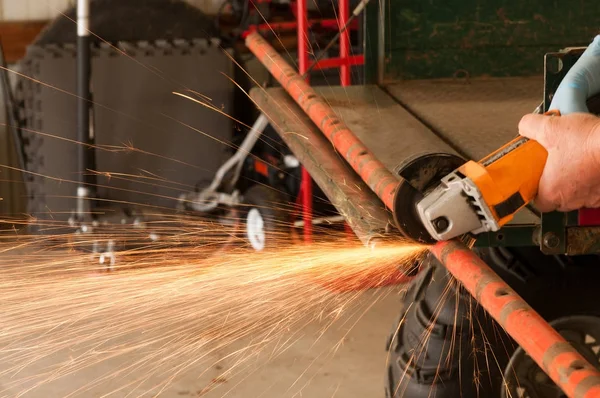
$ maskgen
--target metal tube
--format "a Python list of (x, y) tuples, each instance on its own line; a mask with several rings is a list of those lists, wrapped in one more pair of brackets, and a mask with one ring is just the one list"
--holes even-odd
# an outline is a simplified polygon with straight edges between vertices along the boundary
[[(308, 71), (310, 67), (309, 62), (308, 24), (306, 0), (297, 0), (297, 17), (298, 21), (297, 26), (298, 56), (298, 65), (300, 74), (304, 76), (307, 83), (310, 79)], [(301, 171), (301, 181), (300, 192), (303, 226), (303, 235), (304, 241), (308, 243), (312, 240), (312, 180), (310, 175), (306, 169), (302, 166)]]
[(282, 88), (276, 88), (264, 90), (256, 88), (251, 91), (251, 97), (261, 109), (270, 109), (267, 115), (275, 129), (299, 161), (307, 168), (315, 182), (322, 190), (329, 200), (350, 225), (358, 238), (367, 246), (375, 239), (385, 237), (388, 226), (393, 222), (390, 215), (377, 197), (339, 155), (328, 141), (304, 112), (298, 107), (287, 93)]
[(77, 93), (77, 139), (81, 144), (78, 149), (79, 185), (77, 191), (77, 206), (78, 216), (82, 218), (84, 210), (87, 206), (83, 203), (89, 196), (94, 196), (92, 192), (96, 183), (95, 175), (86, 171), (95, 168), (93, 129), (90, 128), (91, 122), (91, 96), (90, 82), (91, 74), (91, 55), (89, 31), (89, 22), (90, 0), (77, 0), (77, 75), (76, 79)]
[[(349, 5), (349, 0), (339, 0), (339, 26), (341, 34), (340, 39), (340, 57), (343, 61), (350, 57), (350, 39), (348, 30), (344, 28), (348, 22), (350, 12)], [(351, 86), (351, 69), (349, 65), (343, 64), (340, 68), (340, 76), (341, 86)]]
[(304, 80), (258, 33), (254, 32), (247, 37), (246, 45), (276, 79), (294, 100), (306, 113), (361, 178), (389, 209), (393, 210), (393, 198), (400, 182), (400, 177), (396, 176), (388, 170), (337, 116), (331, 108)]
[[(299, 70), (302, 75), (309, 69), (309, 56), (308, 33), (308, 26), (307, 11), (306, 0), (297, 0), (297, 17), (298, 21), (297, 26), (298, 55), (298, 66)], [(306, 79), (309, 79), (307, 75)]]
[(470, 250), (458, 241), (438, 242), (429, 249), (437, 258), (477, 301), (531, 357), (564, 392), (568, 397), (587, 398), (600, 397), (600, 373), (514, 291), (486, 264)]
[(312, 221), (313, 217), (312, 196), (312, 179), (309, 173), (305, 167), (301, 167), (301, 183), (300, 192), (302, 200), (301, 202), (302, 208), (303, 234), (304, 242), (309, 243), (312, 241), (313, 224)]
[(219, 187), (222, 183), (225, 176), (233, 167), (236, 167), (230, 182), (232, 186), (238, 181), (244, 161), (247, 158), (255, 144), (263, 133), (269, 122), (267, 117), (262, 112), (252, 126), (250, 130), (233, 156), (229, 159), (218, 169), (212, 182), (207, 191), (216, 192)]

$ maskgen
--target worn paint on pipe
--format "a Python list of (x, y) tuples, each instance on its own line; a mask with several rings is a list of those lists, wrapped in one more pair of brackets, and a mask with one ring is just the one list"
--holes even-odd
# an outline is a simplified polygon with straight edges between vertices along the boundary
[(579, 353), (483, 261), (464, 245), (456, 241), (438, 242), (429, 249), (456, 279), (475, 297), (478, 302), (530, 356), (563, 391), (569, 398), (600, 398), (600, 373)]

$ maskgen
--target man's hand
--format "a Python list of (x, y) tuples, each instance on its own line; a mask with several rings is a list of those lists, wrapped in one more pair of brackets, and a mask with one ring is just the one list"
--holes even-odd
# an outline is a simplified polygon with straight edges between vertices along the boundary
[(548, 158), (539, 184), (538, 195), (535, 202), (540, 211), (570, 211), (585, 207), (590, 208), (600, 208), (600, 118), (590, 114), (580, 113), (573, 113), (568, 115), (555, 117), (536, 114), (525, 115), (519, 123), (519, 134), (539, 142), (548, 152)]

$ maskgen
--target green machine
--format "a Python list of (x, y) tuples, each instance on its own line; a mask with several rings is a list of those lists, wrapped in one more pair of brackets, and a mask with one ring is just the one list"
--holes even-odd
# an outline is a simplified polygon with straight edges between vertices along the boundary
[(593, 37), (600, 32), (600, 4), (594, 1), (564, 2), (490, 0), (440, 1), (391, 0), (370, 3), (365, 14), (365, 45), (367, 82), (378, 83), (408, 79), (419, 79), (492, 76), (499, 77), (542, 75), (544, 54), (568, 47), (587, 46)]

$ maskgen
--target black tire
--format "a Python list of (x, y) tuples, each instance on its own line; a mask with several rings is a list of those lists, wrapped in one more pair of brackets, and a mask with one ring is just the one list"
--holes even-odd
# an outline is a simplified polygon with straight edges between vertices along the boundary
[[(275, 188), (262, 185), (252, 185), (244, 194), (243, 199), (244, 204), (242, 208), (241, 214), (244, 226), (244, 239), (251, 247), (258, 251), (273, 249), (288, 242), (290, 233), (289, 216), (289, 204), (286, 195)], [(263, 224), (264, 238), (262, 248), (258, 247), (249, 230), (253, 219), (257, 214), (261, 217)]]
[[(433, 258), (428, 258), (428, 265), (411, 285), (405, 296), (404, 309), (386, 345), (389, 355), (385, 397), (430, 398), (462, 397), (507, 398), (503, 392), (504, 374), (515, 374), (506, 370), (509, 362), (519, 347), (451, 277), (442, 265)], [(597, 299), (600, 276), (600, 263), (597, 256), (571, 258), (555, 256), (544, 256), (535, 248), (487, 249), (480, 251), (480, 256), (549, 322), (573, 316), (590, 316), (600, 325), (600, 304)], [(569, 340), (593, 364), (600, 365), (600, 355), (582, 344)], [(536, 391), (538, 398), (555, 398), (561, 396), (553, 385), (543, 393)], [(600, 326), (589, 332), (600, 343)], [(528, 365), (532, 375), (537, 366), (530, 360)]]

